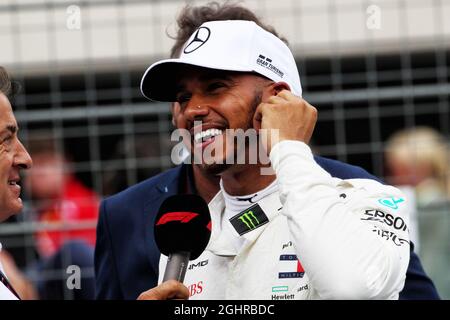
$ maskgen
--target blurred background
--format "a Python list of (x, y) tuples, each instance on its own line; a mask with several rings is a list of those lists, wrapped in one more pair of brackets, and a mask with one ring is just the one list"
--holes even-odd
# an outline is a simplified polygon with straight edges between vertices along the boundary
[[(17, 273), (18, 280), (23, 276), (31, 281), (24, 288), (34, 287), (26, 297), (45, 299), (89, 299), (93, 275), (92, 253), (99, 200), (171, 167), (171, 120), (169, 104), (145, 101), (139, 90), (140, 79), (147, 66), (159, 59), (168, 57), (173, 41), (168, 35), (175, 35), (175, 19), (185, 4), (204, 4), (208, 1), (106, 0), (75, 1), (55, 0), (1, 0), (0, 5), (0, 63), (23, 88), (13, 101), (21, 138), (33, 157), (34, 167), (23, 180), (26, 207), (23, 213), (0, 225), (0, 241), (4, 246), (2, 262)], [(312, 143), (317, 154), (357, 165), (403, 189), (411, 198), (412, 221), (410, 225), (412, 237), (425, 269), (443, 298), (450, 299), (450, 165), (449, 150), (450, 128), (450, 18), (450, 0), (247, 0), (238, 2), (253, 10), (288, 39), (298, 65), (305, 98), (319, 110), (319, 117)], [(78, 283), (72, 278), (78, 270), (67, 270), (66, 265), (81, 266), (82, 282)], [(83, 290), (73, 290), (79, 284)]]

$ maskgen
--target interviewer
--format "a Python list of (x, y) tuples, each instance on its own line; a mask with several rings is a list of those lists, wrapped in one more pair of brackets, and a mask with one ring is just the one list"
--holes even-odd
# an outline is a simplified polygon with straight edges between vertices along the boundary
[[(18, 127), (17, 122), (13, 113), (9, 98), (14, 92), (14, 85), (11, 81), (5, 69), (0, 66), (0, 181), (1, 185), (0, 190), (0, 222), (21, 211), (23, 207), (22, 199), (20, 197), (21, 190), (20, 183), (20, 171), (23, 169), (29, 169), (32, 164), (31, 158), (27, 151), (18, 138)], [(5, 274), (2, 264), (0, 262), (0, 300), (15, 300), (20, 298), (8, 279)]]

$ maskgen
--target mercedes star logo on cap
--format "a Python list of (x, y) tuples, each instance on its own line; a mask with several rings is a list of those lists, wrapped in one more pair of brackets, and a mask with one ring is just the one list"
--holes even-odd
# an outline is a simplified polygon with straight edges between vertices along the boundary
[(191, 53), (199, 48), (204, 44), (206, 43), (209, 38), (211, 32), (209, 28), (205, 27), (200, 27), (195, 34), (193, 39), (185, 48), (183, 52), (187, 54)]

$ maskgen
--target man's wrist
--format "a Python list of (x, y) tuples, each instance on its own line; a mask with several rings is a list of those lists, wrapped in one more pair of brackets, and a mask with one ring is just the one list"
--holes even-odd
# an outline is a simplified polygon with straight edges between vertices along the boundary
[(305, 143), (301, 141), (295, 140), (281, 140), (273, 146), (269, 155), (271, 161), (272, 167), (276, 172), (281, 160), (287, 156), (285, 155), (290, 155), (295, 154), (303, 158), (303, 157), (313, 159), (312, 151), (309, 146)]

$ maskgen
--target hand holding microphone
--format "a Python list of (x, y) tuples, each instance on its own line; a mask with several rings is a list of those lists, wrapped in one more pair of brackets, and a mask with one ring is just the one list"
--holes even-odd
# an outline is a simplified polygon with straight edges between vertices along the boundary
[(187, 300), (189, 297), (189, 292), (188, 288), (181, 283), (175, 280), (170, 280), (165, 282), (164, 282), (157, 286), (151, 289), (140, 294), (137, 300), (170, 300), (174, 299), (183, 300)]
[(206, 203), (200, 196), (194, 195), (176, 195), (168, 198), (162, 203), (155, 220), (154, 230), (155, 240), (158, 247), (162, 254), (168, 256), (167, 263), (162, 283), (156, 287), (142, 293), (137, 300), (188, 299), (189, 295), (188, 289), (182, 283), (184, 279), (189, 261), (197, 259), (205, 249), (209, 241), (211, 233), (210, 226), (211, 219), (208, 207)]

